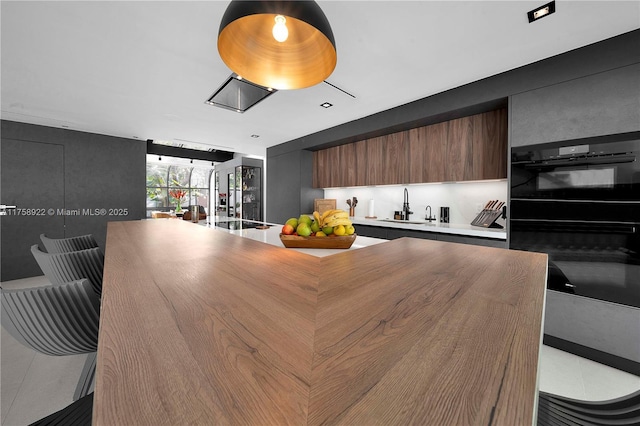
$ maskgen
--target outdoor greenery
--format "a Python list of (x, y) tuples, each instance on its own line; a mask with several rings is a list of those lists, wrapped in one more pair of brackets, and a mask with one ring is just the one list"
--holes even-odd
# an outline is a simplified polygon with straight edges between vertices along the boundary
[[(210, 180), (213, 170), (212, 168), (189, 167), (173, 165), (148, 163), (147, 167), (146, 180), (146, 195), (147, 217), (153, 210), (175, 210), (179, 205), (184, 208), (188, 205), (202, 205), (208, 210), (209, 206)], [(181, 195), (184, 190), (184, 195), (178, 199), (171, 195)]]

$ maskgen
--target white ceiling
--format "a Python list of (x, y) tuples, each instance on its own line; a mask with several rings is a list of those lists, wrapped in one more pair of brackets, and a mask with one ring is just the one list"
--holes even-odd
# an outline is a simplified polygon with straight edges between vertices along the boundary
[[(216, 39), (219, 23), (229, 1), (112, 1), (31, 2), (33, 1), (1, 1), (1, 106), (3, 119), (79, 130), (129, 138), (186, 141), (210, 145), (215, 148), (263, 156), (267, 147), (272, 146), (552, 56), (579, 47), (640, 28), (640, 1), (578, 1), (556, 0), (556, 13), (530, 25), (525, 14), (548, 1), (318, 1), (332, 26), (338, 50), (338, 65), (327, 81), (355, 95), (354, 99), (323, 83), (307, 89), (279, 92), (242, 114), (204, 104), (206, 99), (232, 74), (217, 54)], [(326, 110), (318, 106), (326, 100), (335, 106)]]

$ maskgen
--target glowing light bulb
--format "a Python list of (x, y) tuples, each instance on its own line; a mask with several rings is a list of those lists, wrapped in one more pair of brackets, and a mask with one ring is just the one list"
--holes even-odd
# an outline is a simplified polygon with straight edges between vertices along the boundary
[(273, 36), (277, 42), (283, 42), (287, 40), (288, 36), (288, 29), (286, 26), (286, 18), (280, 14), (275, 17), (275, 24), (272, 31)]

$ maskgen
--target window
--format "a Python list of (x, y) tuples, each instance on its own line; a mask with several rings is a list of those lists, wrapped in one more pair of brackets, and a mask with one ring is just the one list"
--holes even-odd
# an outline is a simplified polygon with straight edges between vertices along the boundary
[(165, 210), (165, 208), (169, 207), (168, 200), (167, 178), (168, 174), (168, 165), (154, 164), (147, 163), (146, 184), (147, 199), (146, 203), (147, 211), (147, 217), (150, 217), (150, 212), (154, 210)]
[(146, 199), (147, 217), (151, 217), (151, 211), (171, 211), (176, 209), (178, 201), (173, 195), (178, 191), (184, 191), (185, 195), (180, 200), (181, 209), (186, 209), (191, 205), (202, 205), (209, 216), (210, 204), (210, 181), (214, 169), (210, 167), (205, 167), (180, 164), (170, 164), (171, 160), (177, 160), (164, 157), (162, 159), (168, 163), (161, 163), (156, 156), (148, 156), (147, 160), (146, 187)]

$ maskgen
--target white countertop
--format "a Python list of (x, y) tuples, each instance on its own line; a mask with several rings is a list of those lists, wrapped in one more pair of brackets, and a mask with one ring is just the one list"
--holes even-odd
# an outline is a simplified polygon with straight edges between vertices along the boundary
[(506, 240), (506, 230), (502, 229), (478, 227), (467, 224), (441, 223), (436, 221), (430, 222), (422, 220), (412, 220), (406, 221), (398, 220), (386, 221), (388, 218), (369, 219), (362, 217), (350, 217), (351, 220), (354, 225), (363, 225), (420, 231), (452, 234), (464, 236), (470, 236), (495, 239)]
[[(237, 230), (229, 230), (225, 228), (215, 227), (214, 223), (205, 223), (201, 221), (200, 224), (246, 238), (248, 238), (265, 243), (284, 248), (279, 236), (283, 225), (266, 223), (271, 226), (267, 229), (258, 229), (252, 228)], [(349, 249), (317, 249), (291, 248), (287, 249), (320, 257), (327, 256), (376, 244), (387, 242), (388, 240), (361, 236), (357, 236), (355, 241)], [(225, 222), (237, 221), (240, 219), (228, 218), (220, 218)]]

